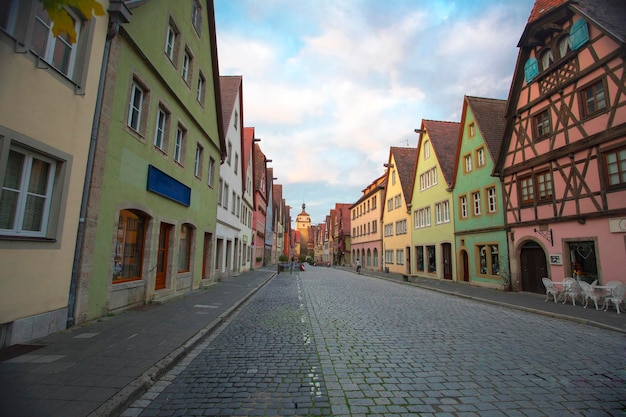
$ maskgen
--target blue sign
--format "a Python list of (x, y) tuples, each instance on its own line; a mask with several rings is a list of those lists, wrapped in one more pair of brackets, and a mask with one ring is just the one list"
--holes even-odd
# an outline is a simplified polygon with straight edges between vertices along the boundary
[(191, 188), (187, 186), (149, 164), (149, 166), (147, 185), (147, 190), (150, 191), (177, 202), (188, 207), (190, 206)]

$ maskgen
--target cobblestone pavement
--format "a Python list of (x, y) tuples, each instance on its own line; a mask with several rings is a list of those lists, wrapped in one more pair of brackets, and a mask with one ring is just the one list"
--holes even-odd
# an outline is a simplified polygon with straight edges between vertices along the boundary
[(305, 272), (279, 275), (259, 292), (240, 312), (197, 348), (139, 400), (121, 416), (296, 416), (622, 416), (626, 415), (626, 337), (620, 333), (517, 310), (477, 302), (330, 268), (310, 268)]

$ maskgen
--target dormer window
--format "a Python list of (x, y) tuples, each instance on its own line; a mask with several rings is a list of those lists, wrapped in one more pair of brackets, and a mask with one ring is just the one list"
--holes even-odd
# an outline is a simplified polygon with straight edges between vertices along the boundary
[(553, 63), (554, 61), (554, 57), (552, 53), (551, 49), (547, 49), (541, 53), (541, 69), (544, 70), (548, 69)]

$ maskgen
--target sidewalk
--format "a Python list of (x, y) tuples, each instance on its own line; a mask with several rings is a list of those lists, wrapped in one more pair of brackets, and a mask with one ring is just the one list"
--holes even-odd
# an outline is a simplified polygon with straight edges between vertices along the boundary
[[(459, 282), (418, 277), (411, 277), (411, 282), (407, 282), (402, 274), (388, 273), (366, 270), (362, 269), (362, 275), (365, 275), (416, 286), (423, 288), (487, 303), (494, 304), (581, 323), (621, 332), (626, 333), (626, 311), (618, 315), (614, 308), (608, 311), (596, 310), (592, 302), (585, 308), (577, 303), (574, 307), (569, 301), (567, 304), (555, 303), (549, 300), (545, 301), (545, 295), (526, 292), (506, 292), (499, 290), (475, 286), (465, 282)], [(355, 272), (354, 268), (342, 267), (335, 267)]]
[(204, 337), (227, 318), (241, 305), (276, 274), (276, 266), (269, 266), (220, 281), (213, 287), (192, 292), (183, 297), (164, 304), (150, 304), (122, 312), (115, 316), (47, 336), (28, 345), (13, 347), (0, 352), (0, 417), (95, 417), (116, 415), (155, 382)]

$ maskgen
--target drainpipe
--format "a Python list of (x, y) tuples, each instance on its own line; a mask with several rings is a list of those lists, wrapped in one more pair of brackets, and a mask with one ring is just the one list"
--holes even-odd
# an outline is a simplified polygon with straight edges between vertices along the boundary
[(66, 328), (72, 327), (75, 323), (76, 298), (78, 285), (78, 277), (82, 262), (84, 239), (85, 220), (89, 196), (91, 188), (91, 181), (96, 149), (97, 140), (103, 99), (103, 95), (111, 44), (114, 37), (118, 34), (121, 23), (129, 23), (131, 14), (127, 7), (122, 0), (111, 0), (108, 8), (109, 18), (109, 26), (106, 38), (103, 55), (99, 80), (93, 121), (92, 126), (86, 169), (84, 186), (82, 195), (75, 251), (70, 284), (68, 303), (68, 313), (67, 317)]

